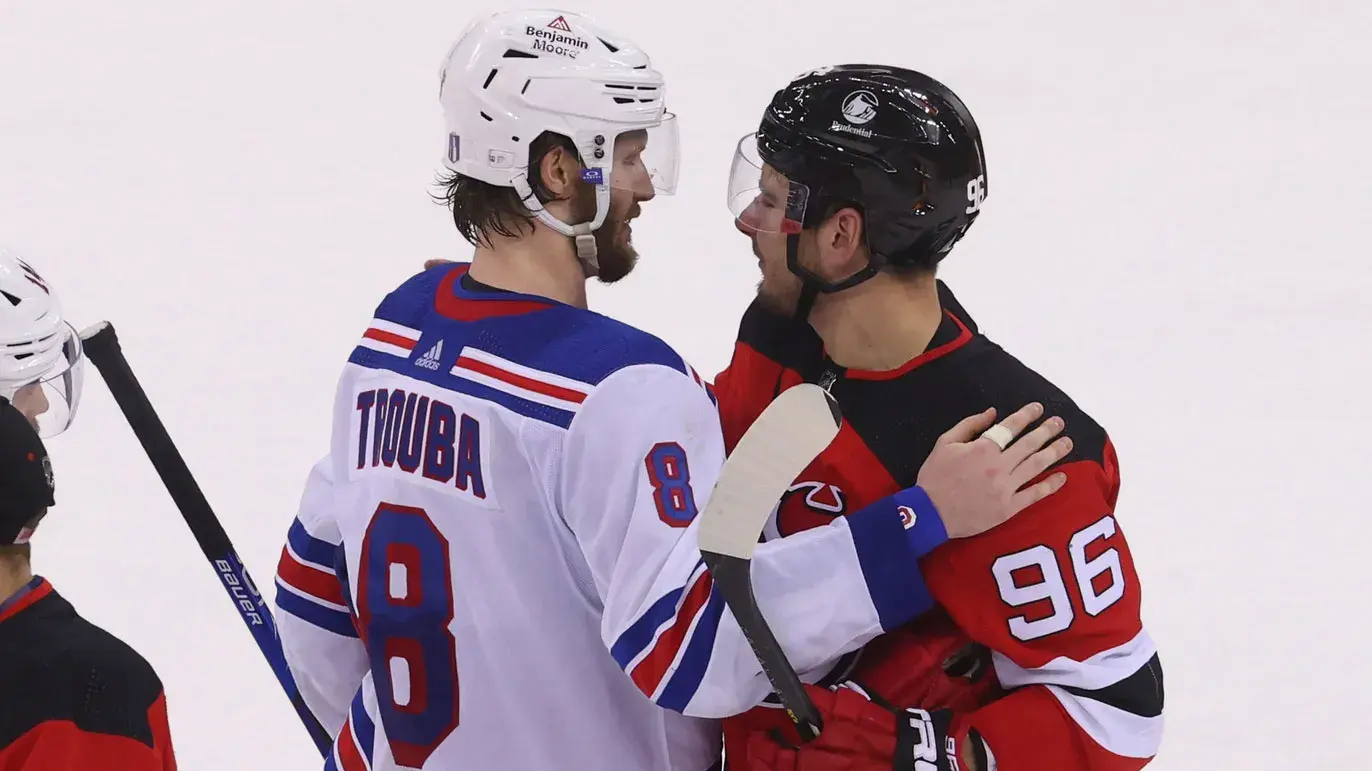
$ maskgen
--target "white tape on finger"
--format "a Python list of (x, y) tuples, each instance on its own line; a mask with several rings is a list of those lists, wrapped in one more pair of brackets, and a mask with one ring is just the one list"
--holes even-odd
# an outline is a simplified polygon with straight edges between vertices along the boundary
[(980, 437), (989, 439), (1003, 451), (1007, 448), (1014, 439), (1014, 433), (1003, 425), (998, 423), (984, 432)]

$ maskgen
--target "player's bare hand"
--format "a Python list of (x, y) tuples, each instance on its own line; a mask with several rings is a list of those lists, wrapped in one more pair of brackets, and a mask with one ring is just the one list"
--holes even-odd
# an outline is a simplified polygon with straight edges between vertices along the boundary
[(917, 480), (938, 510), (950, 538), (961, 538), (976, 535), (1003, 523), (1025, 508), (1056, 492), (1066, 483), (1066, 474), (1059, 472), (1031, 486), (1025, 486), (1071, 452), (1072, 443), (1069, 437), (1056, 438), (1066, 426), (1060, 417), (1050, 417), (1024, 436), (1019, 435), (1044, 414), (1044, 407), (1032, 402), (996, 425), (994, 408), (964, 419), (938, 439), (934, 449), (920, 469)]

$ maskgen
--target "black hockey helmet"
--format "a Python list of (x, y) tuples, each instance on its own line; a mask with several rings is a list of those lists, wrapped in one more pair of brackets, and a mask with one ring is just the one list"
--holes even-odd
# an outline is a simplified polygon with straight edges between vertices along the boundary
[(48, 454), (38, 433), (27, 417), (6, 399), (0, 396), (0, 546), (8, 546), (27, 542), (35, 522), (46, 509), (54, 504), (54, 486), (52, 469)]
[[(740, 141), (730, 185), (730, 207), (743, 226), (790, 233), (789, 268), (806, 282), (810, 302), (815, 291), (839, 291), (868, 279), (886, 265), (934, 267), (970, 228), (987, 194), (985, 159), (979, 130), (967, 107), (947, 86), (917, 71), (878, 65), (853, 64), (825, 67), (802, 74), (774, 95), (755, 136)], [(815, 227), (841, 206), (853, 206), (864, 215), (866, 242), (872, 259), (866, 269), (838, 283), (828, 284), (796, 264), (796, 235), (801, 229)], [(768, 195), (765, 165), (785, 176), (787, 187), (784, 212), (776, 194)], [(747, 214), (760, 190), (778, 204), (776, 210)]]

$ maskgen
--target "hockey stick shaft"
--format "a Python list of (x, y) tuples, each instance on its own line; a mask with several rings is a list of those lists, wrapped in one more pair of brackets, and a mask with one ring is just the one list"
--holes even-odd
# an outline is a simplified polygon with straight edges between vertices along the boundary
[(114, 326), (108, 322), (102, 322), (82, 332), (82, 342), (87, 356), (99, 371), (208, 561), (213, 566), (225, 589), (321, 754), (327, 756), (331, 750), (332, 740), (306, 705), (285, 661), (272, 614), (225, 531), (124, 356)]
[(741, 438), (724, 465), (701, 518), (698, 536), (702, 556), (725, 602), (755, 654), (763, 671), (804, 742), (819, 736), (823, 720), (757, 604), (751, 580), (752, 558), (772, 509), (800, 473), (833, 441), (843, 421), (837, 403), (826, 390), (811, 384), (801, 384), (782, 393), (761, 413)]
[(822, 729), (822, 719), (818, 710), (810, 699), (798, 674), (785, 655), (770, 626), (758, 607), (751, 587), (751, 563), (747, 560), (720, 554), (702, 553), (716, 585), (758, 660), (763, 671), (804, 742), (817, 737)]

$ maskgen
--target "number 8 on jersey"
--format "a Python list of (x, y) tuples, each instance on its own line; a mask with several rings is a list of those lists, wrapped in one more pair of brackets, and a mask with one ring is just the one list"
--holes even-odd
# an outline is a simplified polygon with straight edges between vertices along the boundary
[(361, 634), (365, 638), (381, 714), (392, 753), (400, 765), (419, 768), (459, 723), (459, 694), (456, 642), (449, 628), (455, 614), (448, 543), (423, 509), (383, 503), (376, 510), (363, 541), (358, 589), (358, 612)]

